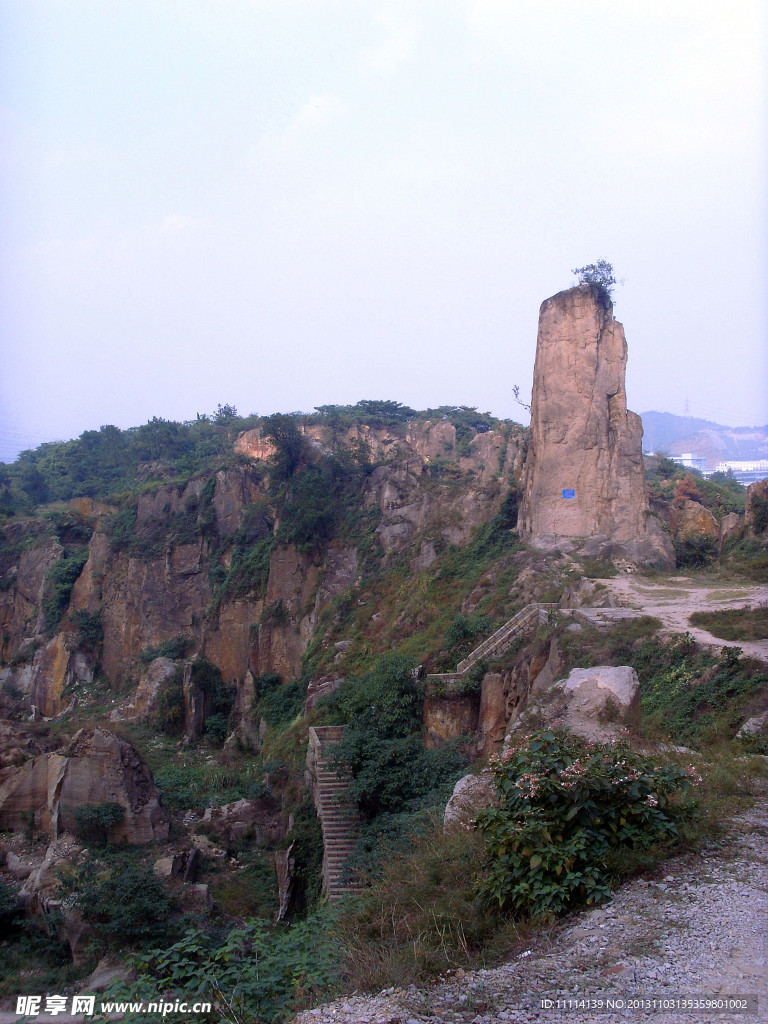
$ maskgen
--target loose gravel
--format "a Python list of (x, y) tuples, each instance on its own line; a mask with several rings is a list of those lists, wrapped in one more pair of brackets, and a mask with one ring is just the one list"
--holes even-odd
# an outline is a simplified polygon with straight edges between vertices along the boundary
[[(566, 920), (514, 960), (495, 969), (457, 972), (427, 988), (390, 989), (375, 996), (353, 996), (298, 1014), (294, 1024), (528, 1024), (532, 1022), (563, 1021), (601, 1024), (652, 1021), (656, 1024), (706, 1024), (731, 1021), (768, 1022), (768, 802), (764, 799), (734, 821), (727, 841), (668, 861), (653, 880), (636, 880), (617, 891), (610, 903)], [(747, 1012), (678, 1004), (677, 1000), (722, 1000), (726, 997), (751, 997)]]

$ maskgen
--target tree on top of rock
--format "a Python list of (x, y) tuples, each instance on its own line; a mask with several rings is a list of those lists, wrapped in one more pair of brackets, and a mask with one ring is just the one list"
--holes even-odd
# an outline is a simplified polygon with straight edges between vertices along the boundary
[(611, 299), (612, 288), (616, 283), (612, 264), (605, 260), (598, 260), (596, 263), (573, 269), (572, 273), (578, 277), (579, 285), (593, 285), (599, 288), (607, 298)]

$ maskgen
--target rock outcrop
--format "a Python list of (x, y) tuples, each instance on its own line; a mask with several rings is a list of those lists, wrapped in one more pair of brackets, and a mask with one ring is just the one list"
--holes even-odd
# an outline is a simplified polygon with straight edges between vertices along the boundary
[(116, 803), (124, 808), (124, 817), (108, 831), (108, 839), (112, 842), (144, 843), (168, 838), (168, 819), (159, 804), (158, 794), (150, 771), (132, 747), (107, 730), (98, 728), (92, 731), (80, 730), (62, 751), (41, 755), (19, 767), (0, 771), (0, 829), (22, 829), (33, 821), (36, 827), (48, 832), (54, 841), (62, 831), (74, 832), (77, 824), (75, 812), (77, 807)]
[(176, 671), (176, 662), (166, 657), (158, 657), (151, 662), (141, 677), (132, 701), (128, 704), (113, 711), (110, 716), (111, 721), (130, 720), (150, 720), (157, 710), (157, 703), (161, 688), (172, 679)]
[(519, 526), (520, 534), (543, 550), (580, 550), (589, 556), (623, 556), (635, 562), (674, 566), (673, 549), (660, 524), (649, 513), (642, 458), (642, 424), (639, 416), (627, 411), (625, 385), (627, 346), (622, 325), (613, 318), (610, 300), (598, 289), (586, 284), (560, 293), (545, 301), (540, 310), (531, 415), (531, 439), (525, 467)]
[(640, 684), (635, 670), (628, 666), (597, 666), (589, 669), (573, 669), (566, 679), (549, 685), (540, 677), (534, 684), (524, 709), (513, 722), (509, 733), (534, 731), (539, 728), (563, 728), (584, 741), (607, 742), (625, 739), (640, 725)]
[(717, 541), (720, 539), (720, 525), (711, 512), (699, 502), (691, 499), (684, 499), (680, 501), (675, 501), (669, 511), (668, 522), (674, 537), (682, 539), (695, 536), (704, 536)]
[(765, 539), (768, 535), (768, 515), (766, 511), (768, 507), (768, 479), (763, 479), (750, 484), (747, 489), (745, 519), (747, 529), (751, 537)]
[(451, 832), (463, 828), (472, 828), (479, 812), (492, 804), (495, 797), (495, 791), (492, 773), (487, 770), (478, 775), (467, 775), (458, 780), (444, 811), (444, 832)]

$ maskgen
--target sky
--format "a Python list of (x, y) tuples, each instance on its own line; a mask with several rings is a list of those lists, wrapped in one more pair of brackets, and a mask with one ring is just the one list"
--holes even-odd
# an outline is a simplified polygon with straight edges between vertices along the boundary
[(627, 388), (630, 409), (688, 413), (735, 426), (768, 424), (768, 77), (768, 17), (762, 0), (484, 0), (0, 0), (0, 457), (109, 423), (125, 428), (155, 417), (186, 420), (231, 403), (241, 414), (304, 411), (326, 404), (388, 398), (418, 408), (463, 404), (525, 422), (511, 389), (530, 396), (539, 304), (575, 282), (571, 269), (605, 258), (616, 268), (615, 315), (624, 323), (629, 349)]

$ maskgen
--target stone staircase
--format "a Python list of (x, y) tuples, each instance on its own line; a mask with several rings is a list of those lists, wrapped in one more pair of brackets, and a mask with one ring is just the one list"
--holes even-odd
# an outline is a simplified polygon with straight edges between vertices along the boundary
[(356, 807), (347, 795), (348, 781), (328, 766), (328, 749), (343, 738), (344, 726), (318, 726), (310, 728), (305, 778), (320, 820), (323, 836), (324, 852), (322, 872), (324, 894), (332, 901), (362, 889), (362, 885), (349, 879), (346, 874), (347, 860), (355, 845), (359, 829), (359, 815)]
[(479, 645), (464, 659), (458, 664), (455, 672), (447, 673), (431, 674), (427, 676), (427, 682), (443, 683), (460, 682), (470, 669), (480, 661), (496, 657), (508, 649), (519, 635), (531, 631), (544, 622), (554, 605), (533, 602), (527, 605)]

